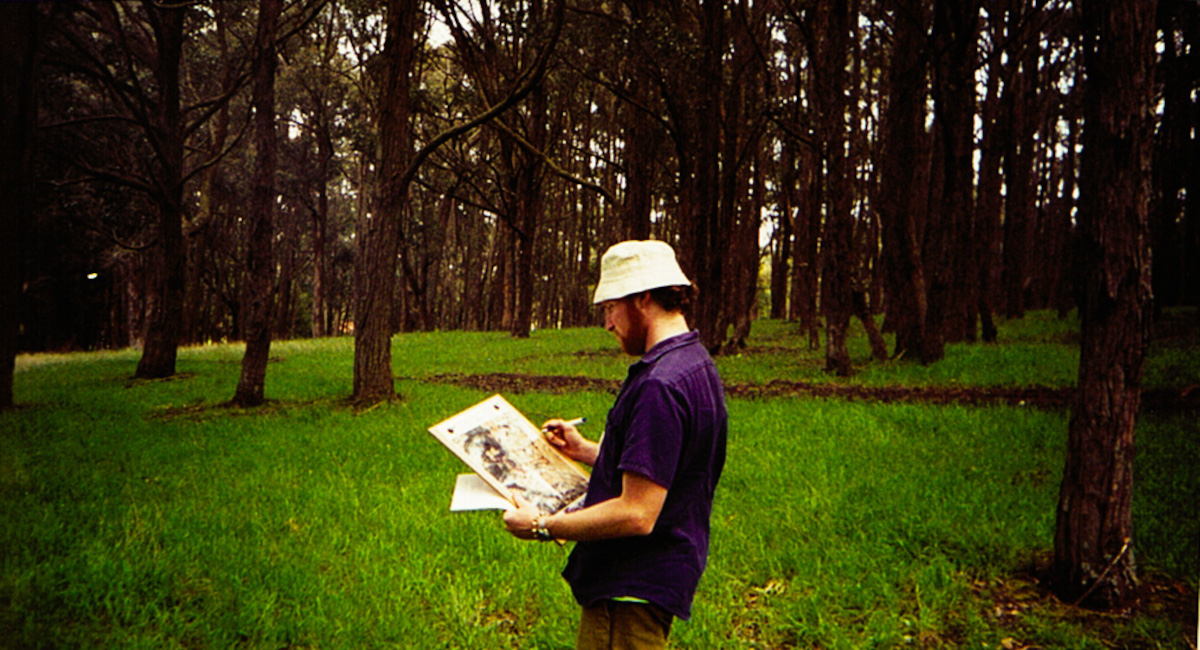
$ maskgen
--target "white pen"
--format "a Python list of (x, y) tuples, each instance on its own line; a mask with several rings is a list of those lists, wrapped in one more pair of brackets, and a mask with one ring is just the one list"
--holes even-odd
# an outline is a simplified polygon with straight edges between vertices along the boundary
[[(576, 426), (586, 423), (586, 417), (581, 417), (570, 420), (564, 422), (565, 425)], [(541, 430), (544, 432), (548, 432), (548, 428), (545, 427)]]

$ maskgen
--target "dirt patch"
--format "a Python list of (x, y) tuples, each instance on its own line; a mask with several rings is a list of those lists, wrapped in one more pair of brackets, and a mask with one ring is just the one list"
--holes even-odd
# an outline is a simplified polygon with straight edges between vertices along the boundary
[[(1059, 600), (1049, 588), (1049, 574), (1050, 558), (1046, 556), (1008, 576), (972, 582), (970, 586), (983, 606), (982, 616), (1005, 634), (1002, 647), (1008, 650), (1039, 650), (1043, 647), (1031, 641), (1032, 630), (1045, 624), (1045, 619), (1050, 618), (1096, 631), (1104, 630), (1098, 636), (1110, 640), (1110, 646), (1139, 650), (1143, 648), (1195, 648), (1197, 621), (1195, 616), (1196, 592), (1186, 583), (1155, 572), (1145, 572), (1139, 578), (1137, 593), (1124, 607), (1112, 610), (1094, 610)], [(1130, 620), (1142, 617), (1170, 621), (1182, 628), (1180, 637), (1147, 642), (1142, 639), (1130, 638), (1127, 629)], [(1043, 620), (1035, 624), (1025, 621), (1030, 617)]]
[(476, 389), (488, 392), (503, 393), (543, 392), (555, 394), (591, 391), (617, 393), (621, 385), (619, 381), (576, 376), (532, 375), (517, 373), (493, 373), (468, 375), (464, 374), (452, 373), (434, 375), (423, 380), (441, 384), (447, 384)]
[[(731, 397), (753, 399), (799, 396), (888, 403), (904, 402), (975, 405), (998, 404), (1046, 409), (1068, 408), (1075, 397), (1075, 389), (1042, 387), (1014, 388), (908, 387), (897, 386), (871, 387), (813, 383), (783, 380), (774, 380), (764, 384), (726, 383), (726, 394)], [(486, 374), (442, 374), (429, 377), (425, 381), (467, 387), (488, 392), (506, 393), (543, 392), (558, 394), (587, 391), (617, 393), (620, 387), (620, 381), (577, 376), (533, 375), (518, 373), (490, 373)], [(1143, 408), (1157, 410), (1200, 409), (1200, 386), (1182, 389), (1147, 391), (1143, 393)]]

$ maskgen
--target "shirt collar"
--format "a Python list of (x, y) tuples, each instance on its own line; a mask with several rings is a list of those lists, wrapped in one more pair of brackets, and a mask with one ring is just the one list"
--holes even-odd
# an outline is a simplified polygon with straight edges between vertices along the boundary
[(699, 341), (699, 331), (693, 330), (688, 332), (670, 337), (659, 342), (648, 351), (645, 354), (637, 363), (647, 365), (652, 364), (668, 352)]

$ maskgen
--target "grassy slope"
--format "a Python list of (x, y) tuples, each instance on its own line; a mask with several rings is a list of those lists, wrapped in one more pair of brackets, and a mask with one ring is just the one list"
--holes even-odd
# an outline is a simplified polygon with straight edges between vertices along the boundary
[[(227, 647), (563, 647), (571, 645), (576, 610), (558, 573), (569, 549), (516, 542), (503, 533), (495, 513), (449, 514), (444, 511), (459, 463), (424, 432), (426, 426), (486, 396), (481, 392), (420, 382), (436, 373), (522, 372), (620, 379), (628, 362), (600, 329), (537, 332), (528, 342), (493, 333), (414, 334), (395, 337), (395, 365), (404, 402), (355, 413), (342, 403), (350, 388), (352, 340), (287, 341), (274, 345), (267, 389), (273, 404), (259, 413), (216, 408), (235, 388), (241, 347), (218, 345), (182, 350), (177, 380), (129, 381), (138, 357), (132, 351), (20, 358), (16, 396), (26, 407), (0, 417), (0, 646)], [(1082, 647), (1186, 647), (1181, 631), (1152, 611), (1097, 627), (1095, 618), (1064, 615), (1015, 573), (1049, 548), (1067, 415), (1019, 408), (865, 404), (787, 398), (731, 401), (731, 456), (715, 509), (713, 557), (697, 600), (695, 618), (673, 632), (678, 647), (845, 647), (923, 645)], [(1137, 520), (1139, 560), (1143, 568), (1197, 586), (1200, 531), (1191, 502), (1200, 487), (1199, 431), (1194, 415), (1145, 418), (1139, 433)], [(1071, 385), (1075, 362), (1070, 323), (1038, 315), (1004, 328), (1005, 346), (950, 346), (945, 363), (929, 368), (900, 363), (874, 364), (849, 381), (873, 385)], [(780, 378), (825, 381), (819, 358), (785, 323), (759, 322), (753, 344), (771, 350), (718, 361), (726, 381), (749, 382)], [(508, 395), (534, 421), (554, 415), (588, 415), (597, 433), (613, 396), (603, 393)], [(1197, 350), (1187, 346), (1157, 353), (1147, 368), (1148, 382), (1169, 386), (1196, 375)], [(855, 359), (865, 365), (866, 345), (855, 340)]]

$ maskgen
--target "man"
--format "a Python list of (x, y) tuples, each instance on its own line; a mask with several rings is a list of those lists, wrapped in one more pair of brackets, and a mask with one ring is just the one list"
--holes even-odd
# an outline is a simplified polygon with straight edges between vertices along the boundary
[(673, 618), (689, 619), (693, 597), (707, 560), (710, 518), (715, 489), (725, 462), (727, 419), (722, 382), (697, 333), (689, 330), (683, 311), (693, 291), (670, 246), (658, 241), (627, 241), (611, 247), (601, 259), (601, 276), (593, 301), (604, 309), (606, 329), (614, 334), (626, 353), (642, 358), (631, 367), (608, 419), (600, 444), (584, 439), (575, 427), (558, 419), (545, 423), (548, 439), (569, 457), (594, 467), (582, 509), (546, 516), (524, 501), (503, 516), (508, 531), (522, 539), (557, 539), (577, 542), (562, 573), (583, 609), (578, 635), (578, 648), (664, 648)]

